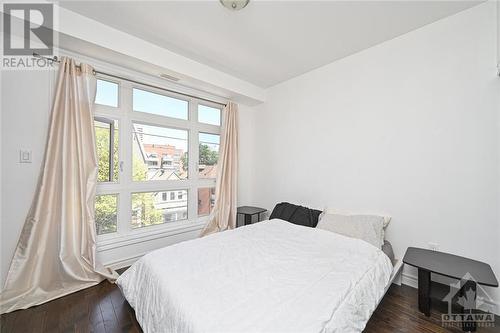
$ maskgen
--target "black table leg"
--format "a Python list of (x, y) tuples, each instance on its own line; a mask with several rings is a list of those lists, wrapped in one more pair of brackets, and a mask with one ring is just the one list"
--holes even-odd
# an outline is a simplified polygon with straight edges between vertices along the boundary
[(418, 305), (419, 311), (423, 313), (427, 316), (430, 316), (430, 289), (431, 275), (430, 271), (424, 269), (418, 268)]
[(244, 225), (251, 224), (252, 222), (252, 215), (248, 214), (245, 214), (244, 217)]
[(477, 327), (475, 320), (470, 320), (474, 314), (476, 309), (477, 286), (475, 281), (467, 280), (461, 287), (459, 293), (459, 297), (461, 297), (462, 301), (460, 305), (462, 305), (462, 312), (464, 316), (462, 323), (462, 330), (468, 332), (475, 332)]

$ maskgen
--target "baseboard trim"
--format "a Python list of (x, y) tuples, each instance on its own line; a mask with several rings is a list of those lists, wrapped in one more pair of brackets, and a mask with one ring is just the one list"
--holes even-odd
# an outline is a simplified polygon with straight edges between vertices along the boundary
[(418, 289), (418, 279), (416, 276), (406, 273), (402, 273), (402, 284), (409, 286), (413, 288)]

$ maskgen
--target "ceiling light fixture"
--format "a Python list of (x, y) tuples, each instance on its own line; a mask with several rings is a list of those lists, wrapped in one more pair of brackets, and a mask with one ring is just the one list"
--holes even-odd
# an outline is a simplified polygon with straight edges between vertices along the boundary
[(235, 10), (234, 11), (240, 10), (246, 7), (250, 0), (220, 0), (220, 3), (225, 7), (231, 10)]

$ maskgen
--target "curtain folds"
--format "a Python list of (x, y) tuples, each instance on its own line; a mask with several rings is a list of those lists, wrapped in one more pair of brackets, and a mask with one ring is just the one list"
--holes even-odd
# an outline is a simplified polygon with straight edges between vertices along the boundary
[(95, 95), (96, 83), (92, 67), (82, 63), (79, 68), (73, 60), (63, 57), (60, 65), (44, 160), (37, 188), (10, 266), (4, 288), (0, 298), (0, 313), (10, 312), (17, 309), (27, 308), (97, 284), (105, 278), (112, 280), (117, 277), (116, 273), (108, 270), (96, 261), (96, 235), (94, 217), (94, 204), (97, 176), (97, 163), (92, 108)]
[(224, 110), (223, 127), (222, 133), (220, 157), (219, 157), (217, 178), (216, 185), (216, 199), (214, 209), (209, 222), (202, 231), (201, 236), (229, 229), (233, 229), (236, 227), (237, 191), (238, 163), (238, 105), (234, 103), (229, 102)]

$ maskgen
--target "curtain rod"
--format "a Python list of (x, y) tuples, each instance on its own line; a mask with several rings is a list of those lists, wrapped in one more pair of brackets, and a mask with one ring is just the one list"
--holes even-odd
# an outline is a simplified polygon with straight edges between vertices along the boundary
[[(189, 94), (183, 93), (154, 85), (149, 84), (140, 82), (132, 79), (116, 75), (100, 71), (94, 69), (93, 71), (94, 75), (98, 74), (117, 79), (126, 81), (140, 85), (169, 92), (191, 98), (193, 98), (204, 101), (217, 104), (222, 106), (226, 106), (227, 104), (212, 100), (204, 98)], [(57, 56), (53, 56), (52, 58), (46, 57), (34, 52), (33, 53), (33, 57), (37, 58), (44, 59), (53, 63), (59, 63), (61, 62)], [(80, 66), (78, 65), (75, 67), (80, 68)]]

